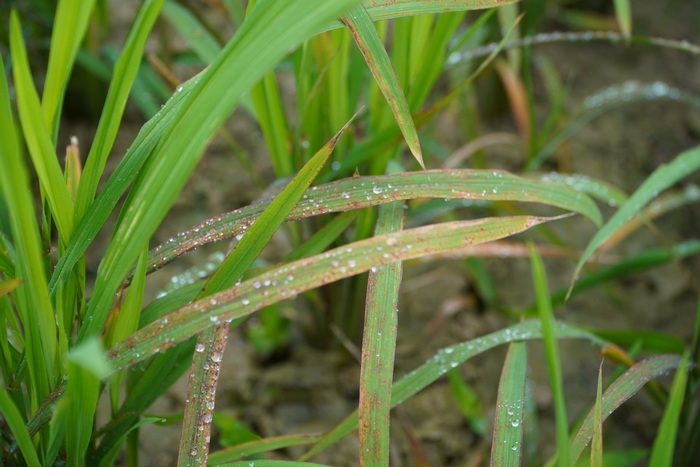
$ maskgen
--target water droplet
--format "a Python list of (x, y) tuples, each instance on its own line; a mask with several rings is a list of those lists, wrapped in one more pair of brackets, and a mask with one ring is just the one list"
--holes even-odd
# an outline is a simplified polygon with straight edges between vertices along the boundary
[(217, 363), (222, 361), (222, 354), (217, 352), (212, 354), (211, 359), (212, 361)]
[(242, 303), (244, 306), (249, 305), (250, 301), (249, 299), (245, 298), (242, 301)]
[(202, 343), (197, 343), (195, 348), (196, 352), (202, 353), (205, 349), (205, 345)]
[(377, 185), (375, 185), (372, 190), (374, 194), (379, 194), (383, 192), (383, 188), (381, 186)]
[(518, 427), (520, 423), (520, 421), (516, 419), (514, 419), (513, 421), (512, 419), (511, 425), (514, 427)]

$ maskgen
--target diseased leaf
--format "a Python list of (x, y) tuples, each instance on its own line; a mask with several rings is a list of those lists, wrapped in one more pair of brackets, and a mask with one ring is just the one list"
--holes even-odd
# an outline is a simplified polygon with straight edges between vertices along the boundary
[(395, 262), (411, 259), (444, 251), (457, 250), (463, 246), (489, 241), (518, 233), (536, 225), (559, 218), (549, 218), (522, 216), (494, 218), (438, 224), (375, 237), (346, 245), (316, 256), (289, 263), (231, 288), (181, 308), (146, 326), (110, 350), (109, 357), (115, 369), (122, 369), (222, 322), (242, 317), (271, 304), (325, 284)]
[(423, 169), (425, 168), (417, 132), (411, 114), (408, 104), (397, 75), (372, 20), (361, 5), (355, 5), (342, 18), (352, 35), (373, 75), (376, 82), (388, 103), (410, 150)]
[[(529, 180), (503, 171), (487, 170), (456, 169), (452, 170), (431, 170), (423, 172), (411, 172), (380, 176), (356, 177), (345, 179), (311, 188), (294, 208), (286, 220), (295, 220), (328, 213), (358, 209), (390, 202), (419, 198), (447, 198), (476, 200), (536, 202), (555, 206), (580, 213), (598, 225), (601, 220), (600, 212), (593, 201), (585, 195), (565, 185)], [(230, 238), (243, 234), (270, 202), (262, 202), (205, 221), (180, 234), (153, 250), (150, 255), (149, 271), (158, 269), (174, 259), (201, 245)]]
[[(679, 355), (661, 354), (652, 356), (637, 363), (618, 378), (607, 388), (602, 397), (602, 405), (601, 412), (603, 421), (613, 412), (638, 391), (648, 382), (680, 366), (683, 358)], [(595, 419), (593, 409), (584, 420), (570, 445), (572, 462), (577, 460), (593, 436)]]

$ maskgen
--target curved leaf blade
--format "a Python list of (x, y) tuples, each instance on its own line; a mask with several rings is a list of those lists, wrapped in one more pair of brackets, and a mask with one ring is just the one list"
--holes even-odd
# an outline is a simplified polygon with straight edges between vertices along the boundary
[[(333, 212), (349, 211), (391, 202), (419, 198), (466, 199), (477, 200), (534, 202), (547, 204), (580, 213), (598, 225), (601, 219), (600, 213), (594, 202), (584, 194), (564, 185), (521, 178), (504, 171), (462, 169), (458, 170), (431, 170), (423, 172), (411, 172), (380, 176), (354, 177), (311, 188), (290, 213), (286, 220), (290, 221)], [(234, 237), (244, 233), (270, 202), (262, 202), (205, 221), (180, 234), (152, 251), (149, 260), (149, 271), (157, 270), (176, 258), (201, 245)]]
[[(637, 363), (629, 369), (607, 388), (602, 397), (602, 406), (601, 410), (603, 421), (614, 411), (637, 392), (648, 382), (680, 366), (683, 358), (678, 355), (661, 354), (650, 357)], [(571, 459), (575, 463), (593, 436), (595, 420), (594, 408), (586, 417), (570, 445)]]
[(584, 251), (575, 269), (574, 277), (576, 277), (589, 257), (609, 238), (632, 217), (640, 212), (644, 206), (662, 191), (686, 176), (694, 172), (700, 168), (700, 145), (680, 154), (672, 161), (657, 168), (630, 197), (603, 227), (597, 232)]
[(557, 219), (527, 216), (478, 219), (474, 221), (452, 222), (411, 229), (396, 233), (378, 236), (346, 245), (316, 256), (289, 263), (233, 287), (181, 308), (148, 325), (109, 350), (109, 358), (115, 369), (123, 369), (222, 322), (246, 316), (266, 306), (308, 290), (388, 264), (446, 251), (457, 250), (465, 246), (489, 241), (518, 233), (541, 223)]
[(425, 165), (422, 156), (418, 135), (414, 124), (409, 106), (395, 70), (385, 49), (381, 39), (370, 17), (362, 5), (355, 5), (342, 18), (359, 48), (377, 84), (388, 103), (410, 150), (423, 169), (425, 170)]
[(510, 344), (500, 379), (494, 426), (494, 434), (492, 444), (490, 465), (503, 466), (511, 466), (520, 465), (522, 456), (523, 421), (525, 394), (525, 380), (527, 364), (527, 350), (525, 342), (514, 342)]
[[(446, 373), (474, 356), (503, 344), (523, 340), (540, 339), (542, 335), (539, 320), (528, 320), (513, 326), (499, 330), (490, 334), (442, 349), (432, 358), (422, 365), (396, 381), (392, 389), (392, 408), (420, 391)], [(356, 428), (358, 421), (357, 410), (351, 414), (309, 451), (300, 458), (301, 461), (307, 459), (324, 449)], [(594, 335), (570, 325), (557, 321), (554, 328), (554, 333), (557, 339), (568, 338), (576, 338), (589, 340), (596, 345), (603, 346), (605, 342)]]

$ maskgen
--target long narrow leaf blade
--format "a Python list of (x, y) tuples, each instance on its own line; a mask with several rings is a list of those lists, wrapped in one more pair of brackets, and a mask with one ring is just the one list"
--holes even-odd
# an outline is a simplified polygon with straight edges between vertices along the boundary
[(13, 71), (19, 116), (28, 149), (40, 182), (44, 190), (60, 234), (65, 239), (69, 239), (73, 230), (73, 202), (67, 189), (51, 138), (51, 133), (42, 116), (38, 94), (34, 86), (17, 12), (13, 10), (11, 14), (10, 46), (13, 60)]
[[(338, 140), (350, 123), (349, 121), (328, 143), (324, 145), (272, 202), (224, 261), (208, 281), (197, 298), (201, 299), (232, 286), (236, 280), (240, 279), (269, 241), (326, 163)], [(185, 417), (179, 455), (179, 463), (201, 465), (207, 463), (214, 399), (222, 355), (228, 334), (228, 324), (223, 324), (207, 330), (199, 337), (188, 387), (188, 403), (185, 409)]]
[(407, 144), (412, 153), (421, 166), (425, 171), (425, 165), (423, 159), (418, 136), (405, 95), (402, 89), (397, 75), (372, 20), (362, 5), (354, 5), (343, 18), (373, 75), (376, 82), (386, 99), (403, 134)]
[(38, 467), (42, 464), (39, 461), (37, 453), (24, 422), (19, 411), (4, 387), (0, 387), (0, 412), (18, 444), (24, 458), (28, 465), (34, 467)]
[[(607, 388), (602, 397), (602, 413), (603, 421), (619, 407), (643, 387), (648, 382), (666, 373), (670, 370), (679, 368), (682, 362), (682, 357), (678, 355), (663, 354), (653, 356), (639, 362), (629, 369)], [(587, 416), (581, 425), (575, 437), (571, 442), (570, 447), (572, 458), (572, 462), (576, 462), (581, 454), (592, 438), (594, 430), (595, 416), (593, 409)]]
[[(427, 386), (452, 369), (460, 365), (469, 358), (501, 345), (515, 341), (537, 339), (542, 337), (541, 330), (538, 320), (529, 320), (484, 336), (442, 349), (432, 358), (394, 383), (392, 391), (392, 407), (395, 407)], [(357, 411), (351, 414), (299, 460), (305, 460), (324, 449), (356, 428), (358, 421)], [(602, 346), (605, 342), (593, 335), (569, 325), (557, 322), (554, 331), (557, 339), (568, 338), (588, 339), (596, 345)]]
[[(397, 310), (402, 271), (401, 262), (395, 262), (375, 271), (370, 272), (368, 280), (362, 353), (360, 384), (359, 423), (360, 459), (362, 465), (389, 465), (389, 430), (391, 393), (388, 389), (392, 387), (398, 318)], [(380, 206), (375, 235), (382, 235), (402, 230), (404, 213), (403, 203), (396, 202)]]
[(494, 218), (438, 224), (375, 237), (343, 246), (314, 257), (301, 259), (244, 282), (237, 286), (181, 308), (146, 326), (130, 337), (109, 350), (109, 357), (116, 370), (127, 367), (221, 322), (243, 317), (266, 306), (308, 290), (388, 264), (446, 251), (457, 250), (462, 247), (509, 236), (555, 218), (522, 216)]
[[(333, 2), (304, 0), (280, 2), (263, 0), (258, 2), (247, 19), (216, 60), (202, 75), (200, 82), (195, 86), (175, 124), (155, 150), (151, 163), (132, 196), (100, 267), (98, 276), (87, 312), (88, 319), (79, 331), (78, 340), (97, 334), (103, 325), (115, 292), (126, 276), (137, 256), (140, 242), (150, 237), (166, 214), (200, 157), (211, 136), (230, 114), (242, 94), (289, 50), (330, 19), (342, 13), (353, 4), (355, 0), (338, 0)], [(276, 34), (264, 33), (273, 30)]]
[(530, 248), (530, 255), (533, 279), (537, 300), (537, 305), (542, 328), (543, 341), (552, 395), (554, 401), (557, 456), (556, 463), (562, 467), (568, 467), (570, 463), (570, 458), (568, 440), (568, 421), (564, 396), (561, 363), (556, 339), (554, 333), (554, 319), (545, 270), (541, 257), (531, 243)]
[[(291, 212), (287, 220), (295, 220), (328, 213), (364, 208), (394, 201), (422, 198), (427, 198), (538, 202), (581, 213), (598, 225), (602, 216), (593, 201), (584, 194), (563, 185), (526, 179), (503, 171), (462, 169), (445, 171), (435, 170), (366, 177), (355, 177), (313, 187)], [(158, 269), (174, 259), (199, 246), (244, 234), (260, 213), (269, 205), (264, 202), (209, 219), (195, 226), (156, 248), (151, 254), (149, 262), (149, 271)]]
[(643, 207), (661, 191), (667, 188), (682, 178), (694, 172), (700, 168), (700, 146), (681, 153), (672, 161), (657, 168), (602, 228), (597, 232), (584, 251), (576, 267), (574, 277), (576, 277), (589, 257), (609, 238), (633, 216), (639, 213)]
[(374, 21), (397, 18), (397, 17), (449, 12), (450, 11), (463, 11), (468, 10), (492, 8), (519, 1), (520, 0), (363, 0), (363, 4)]
[(53, 27), (49, 57), (44, 89), (42, 98), (43, 116), (42, 120), (50, 131), (53, 139), (58, 125), (66, 87), (80, 46), (87, 30), (88, 22), (96, 0), (64, 0), (57, 3)]
[(81, 179), (76, 205), (76, 221), (80, 220), (93, 200), (107, 157), (111, 150), (117, 134), (128, 96), (140, 65), (146, 41), (162, 7), (165, 0), (147, 0), (140, 8), (119, 58), (116, 63), (102, 114), (86, 163)]
[(673, 463), (676, 441), (686, 388), (688, 373), (688, 366), (689, 354), (685, 353), (674, 379), (661, 423), (659, 425), (657, 435), (654, 442), (649, 462), (649, 465), (658, 466), (671, 466)]
[(527, 362), (527, 350), (525, 342), (515, 342), (510, 344), (500, 379), (494, 426), (494, 434), (492, 444), (490, 466), (513, 466), (520, 465), (522, 454), (523, 420), (525, 397), (525, 381)]

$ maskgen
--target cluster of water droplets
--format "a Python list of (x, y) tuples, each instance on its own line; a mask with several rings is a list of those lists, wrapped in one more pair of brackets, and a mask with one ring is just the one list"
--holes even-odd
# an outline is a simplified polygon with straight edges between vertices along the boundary
[(691, 96), (685, 96), (678, 88), (672, 87), (663, 82), (657, 81), (650, 84), (640, 82), (633, 80), (629, 80), (620, 84), (609, 87), (585, 99), (584, 106), (587, 109), (593, 109), (601, 107), (605, 105), (638, 100), (652, 100), (662, 98), (667, 98), (676, 100), (683, 98), (692, 100)]
[(191, 284), (211, 275), (222, 263), (225, 257), (224, 252), (215, 252), (208, 257), (205, 263), (188, 269), (181, 274), (171, 277), (170, 283), (169, 283), (157, 293), (156, 298), (160, 298), (174, 291)]

